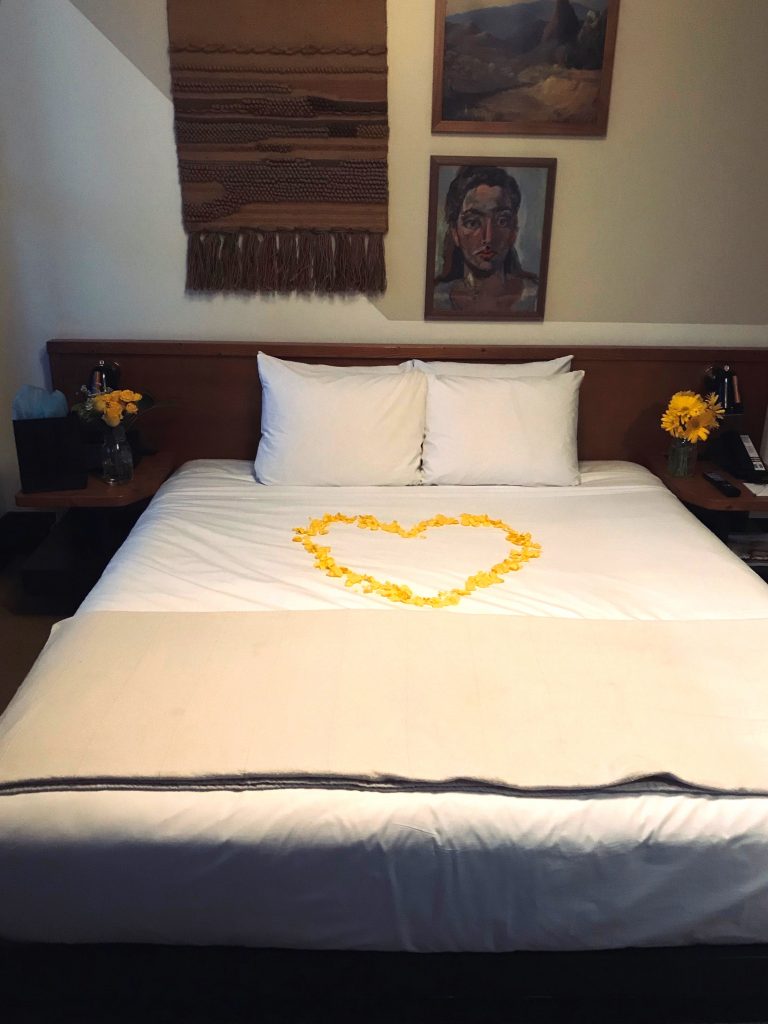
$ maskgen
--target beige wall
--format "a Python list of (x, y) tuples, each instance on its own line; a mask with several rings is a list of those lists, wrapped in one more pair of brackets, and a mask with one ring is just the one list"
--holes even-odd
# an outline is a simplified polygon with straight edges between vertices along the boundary
[[(10, 363), (10, 352), (12, 341), (9, 304), (11, 291), (10, 284), (11, 267), (10, 262), (10, 246), (1, 241), (4, 231), (0, 236), (0, 409), (4, 410), (3, 420), (7, 421), (12, 397), (12, 377)], [(13, 474), (15, 455), (10, 431), (4, 422), (0, 431), (0, 515), (4, 509), (3, 495)], [(9, 213), (6, 195), (7, 189), (0, 164), (0, 224), (7, 225)]]
[(391, 288), (381, 307), (391, 317), (417, 319), (422, 311), (428, 154), (557, 157), (558, 165), (546, 315), (550, 321), (757, 324), (768, 323), (768, 292), (764, 284), (768, 255), (768, 202), (764, 170), (768, 163), (768, 0), (622, 0), (608, 131), (605, 139), (486, 138), (430, 135), (431, 45), (433, 6), (431, 0), (397, 0), (390, 4), (390, 95), (392, 114), (392, 200), (390, 242)]
[[(18, 487), (16, 455), (10, 416), (13, 395), (21, 383), (47, 385), (47, 363), (44, 353), (44, 339), (55, 330), (56, 297), (49, 290), (47, 250), (49, 239), (46, 196), (38, 186), (34, 169), (37, 161), (33, 158), (29, 167), (25, 162), (35, 155), (32, 146), (18, 147), (12, 132), (5, 132), (4, 105), (35, 103), (34, 91), (24, 92), (10, 83), (7, 94), (3, 73), (0, 69), (0, 168), (0, 411), (0, 514), (13, 504), (13, 496)], [(3, 12), (0, 4), (0, 66), (4, 65), (6, 48), (3, 34)]]
[[(11, 343), (11, 336), (6, 312), (8, 303), (9, 290), (7, 285), (8, 267), (5, 255), (0, 248), (0, 406), (4, 411), (4, 422), (0, 431), (0, 516), (10, 502), (10, 497), (15, 479), (16, 466), (12, 432), (7, 420), (10, 415), (12, 396), (12, 376), (10, 366), (9, 351)], [(0, 202), (0, 215), (5, 213)]]
[[(608, 136), (601, 141), (431, 136), (430, 129), (433, 0), (389, 0), (391, 220), (387, 248), (390, 289), (375, 306), (365, 300), (189, 298), (183, 292), (184, 244), (165, 66), (164, 0), (132, 0), (128, 19), (125, 0), (3, 0), (0, 4), (0, 123), (5, 139), (0, 178), (5, 183), (10, 226), (0, 234), (0, 272), (11, 295), (1, 317), (0, 402), (21, 383), (43, 383), (43, 344), (49, 336), (408, 341), (481, 341), (489, 343), (755, 344), (768, 344), (768, 290), (763, 282), (768, 259), (768, 214), (763, 179), (768, 160), (768, 129), (763, 107), (768, 88), (768, 0), (622, 0)], [(556, 156), (558, 169), (546, 320), (543, 324), (426, 324), (422, 317), (428, 165), (429, 153)], [(9, 504), (17, 482), (8, 418), (0, 422), (0, 507)]]

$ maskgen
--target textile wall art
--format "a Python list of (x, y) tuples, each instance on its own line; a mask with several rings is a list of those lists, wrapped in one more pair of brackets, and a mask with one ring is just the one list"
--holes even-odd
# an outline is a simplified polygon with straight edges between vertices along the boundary
[(183, 223), (188, 239), (186, 288), (193, 292), (214, 292), (379, 294), (386, 286), (383, 237), (388, 229), (386, 0), (167, 0), (170, 64)]

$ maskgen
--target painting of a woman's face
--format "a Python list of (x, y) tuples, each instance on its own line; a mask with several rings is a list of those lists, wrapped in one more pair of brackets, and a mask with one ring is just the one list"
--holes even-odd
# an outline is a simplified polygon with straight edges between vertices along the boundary
[(500, 187), (481, 184), (467, 192), (462, 204), (456, 226), (451, 228), (454, 243), (460, 248), (466, 265), (473, 270), (482, 274), (494, 273), (502, 269), (506, 258), (517, 237), (518, 222), (509, 193)]
[(543, 318), (556, 167), (554, 158), (505, 158), (432, 156), (430, 163), (430, 188), (425, 289), (425, 319), (504, 320), (539, 320)]

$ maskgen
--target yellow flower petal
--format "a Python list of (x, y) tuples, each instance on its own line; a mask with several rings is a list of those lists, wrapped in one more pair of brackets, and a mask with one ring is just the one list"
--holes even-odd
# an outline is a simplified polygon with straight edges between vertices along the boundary
[[(307, 527), (295, 527), (292, 540), (301, 543), (307, 552), (314, 556), (314, 566), (333, 578), (343, 578), (345, 587), (361, 586), (363, 594), (376, 594), (393, 602), (422, 607), (438, 608), (456, 605), (463, 597), (471, 595), (474, 590), (502, 583), (505, 574), (519, 570), (526, 561), (541, 556), (541, 546), (532, 540), (530, 533), (519, 533), (499, 519), (493, 519), (485, 514), (463, 514), (457, 519), (440, 514), (421, 522), (406, 530), (395, 520), (389, 523), (381, 523), (377, 517), (370, 514), (351, 516), (340, 513), (327, 513), (321, 517), (311, 520)], [(427, 597), (415, 594), (408, 585), (378, 580), (369, 575), (337, 564), (331, 554), (331, 548), (313, 543), (311, 537), (327, 534), (332, 523), (342, 523), (373, 531), (382, 531), (398, 535), (405, 539), (423, 538), (427, 528), (457, 525), (469, 527), (487, 527), (502, 530), (512, 549), (507, 557), (487, 570), (481, 571), (469, 577), (462, 586)]]

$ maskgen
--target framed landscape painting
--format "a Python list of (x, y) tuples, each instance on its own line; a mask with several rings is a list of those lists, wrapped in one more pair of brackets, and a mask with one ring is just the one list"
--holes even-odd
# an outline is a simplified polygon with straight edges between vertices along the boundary
[(434, 132), (580, 136), (600, 136), (606, 134), (619, 5), (619, 0), (435, 0), (436, 11), (432, 127)]
[(491, 321), (543, 320), (544, 312), (556, 169), (556, 159), (472, 157), (431, 157), (427, 260), (425, 296), (425, 319)]

